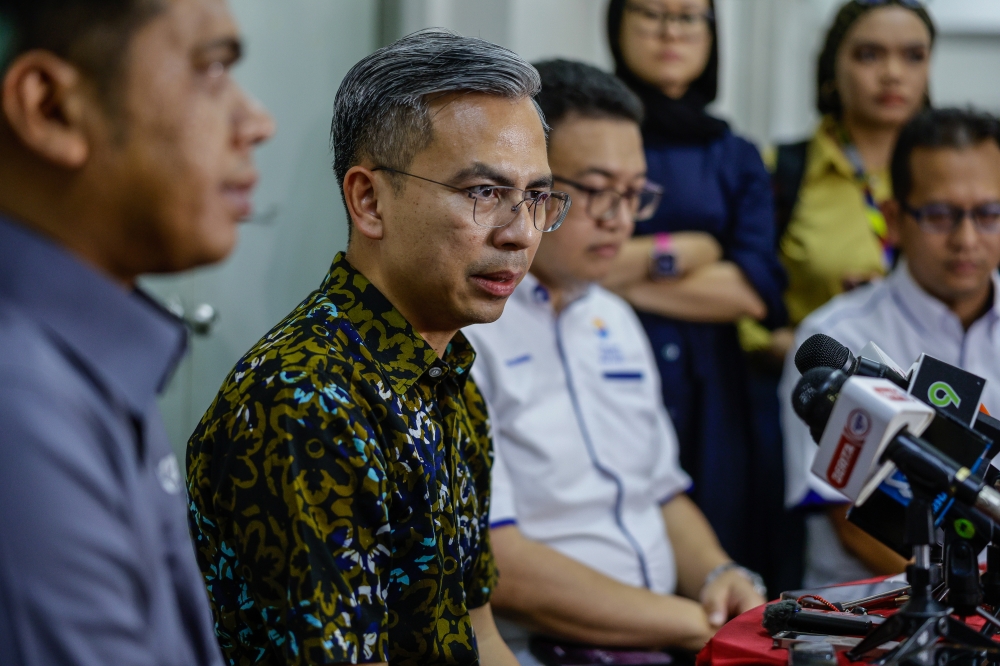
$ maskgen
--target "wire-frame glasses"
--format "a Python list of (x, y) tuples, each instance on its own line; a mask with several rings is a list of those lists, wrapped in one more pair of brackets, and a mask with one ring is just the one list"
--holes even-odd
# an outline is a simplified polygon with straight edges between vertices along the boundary
[(541, 190), (524, 190), (510, 186), (488, 185), (478, 185), (465, 188), (461, 188), (385, 166), (377, 166), (371, 171), (384, 171), (414, 178), (442, 186), (465, 195), (473, 201), (473, 222), (483, 227), (498, 228), (505, 227), (516, 219), (522, 205), (526, 204), (535, 228), (543, 232), (555, 231), (562, 224), (571, 205), (571, 196), (564, 192)]
[(959, 227), (967, 216), (971, 219), (976, 230), (981, 233), (989, 235), (1000, 233), (1000, 202), (990, 202), (968, 209), (945, 203), (932, 203), (916, 208), (904, 205), (905, 212), (912, 216), (924, 231), (936, 234), (949, 234)]
[(554, 176), (554, 181), (566, 184), (586, 194), (586, 212), (592, 218), (602, 222), (608, 221), (616, 217), (623, 201), (634, 221), (644, 221), (650, 219), (655, 213), (661, 201), (664, 191), (663, 187), (651, 182), (647, 182), (639, 189), (629, 189), (622, 193), (610, 188), (606, 189), (595, 188), (558, 176)]

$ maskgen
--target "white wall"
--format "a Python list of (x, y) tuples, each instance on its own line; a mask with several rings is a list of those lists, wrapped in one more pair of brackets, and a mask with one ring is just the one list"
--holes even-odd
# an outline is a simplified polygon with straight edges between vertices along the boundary
[[(817, 118), (814, 108), (816, 59), (826, 27), (842, 0), (716, 0), (719, 18), (721, 62), (720, 95), (712, 110), (732, 122), (735, 128), (760, 144), (803, 137), (811, 132)], [(394, 38), (423, 27), (446, 27), (468, 35), (480, 36), (513, 49), (530, 60), (555, 56), (576, 58), (610, 70), (611, 60), (604, 33), (606, 0), (395, 0), (383, 0), (386, 6), (398, 4)], [(1000, 114), (1000, 0), (931, 0), (929, 7), (942, 31), (933, 59), (931, 89), (936, 104), (976, 105)]]

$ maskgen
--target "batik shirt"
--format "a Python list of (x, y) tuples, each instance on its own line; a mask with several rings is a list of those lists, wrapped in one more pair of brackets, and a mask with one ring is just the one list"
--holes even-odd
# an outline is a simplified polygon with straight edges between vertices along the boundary
[(208, 586), (220, 643), (231, 664), (324, 664), (390, 661), (394, 664), (474, 664), (479, 659), (468, 610), (487, 604), (497, 573), (488, 542), (488, 498), (492, 452), (484, 403), (469, 373), (475, 352), (459, 332), (442, 359), (374, 286), (339, 254), (323, 284), (239, 361), (189, 442), (187, 461), (192, 524), (198, 559)]

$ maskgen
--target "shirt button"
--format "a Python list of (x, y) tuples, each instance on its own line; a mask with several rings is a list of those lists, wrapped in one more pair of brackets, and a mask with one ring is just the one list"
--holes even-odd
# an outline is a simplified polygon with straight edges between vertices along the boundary
[(432, 367), (428, 373), (432, 378), (439, 378), (443, 374), (443, 370), (439, 367)]
[(662, 348), (662, 352), (663, 358), (669, 362), (674, 362), (680, 357), (681, 351), (679, 346), (673, 343), (669, 343)]

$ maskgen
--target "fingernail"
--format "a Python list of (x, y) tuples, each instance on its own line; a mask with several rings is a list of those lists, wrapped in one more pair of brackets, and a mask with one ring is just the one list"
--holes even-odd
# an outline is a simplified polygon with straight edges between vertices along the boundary
[(726, 620), (726, 618), (724, 614), (720, 612), (716, 612), (711, 614), (709, 619), (710, 623), (716, 626), (720, 626), (724, 624)]

